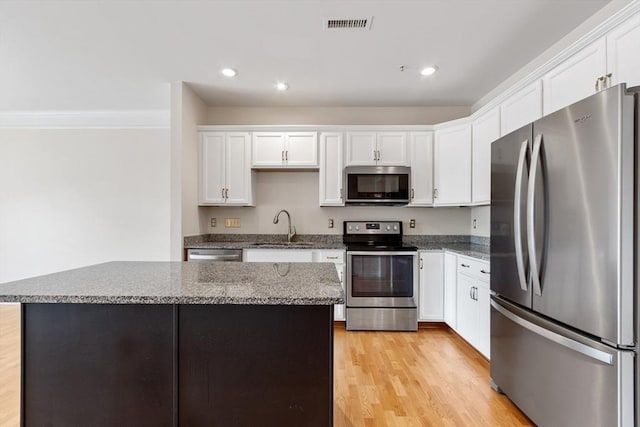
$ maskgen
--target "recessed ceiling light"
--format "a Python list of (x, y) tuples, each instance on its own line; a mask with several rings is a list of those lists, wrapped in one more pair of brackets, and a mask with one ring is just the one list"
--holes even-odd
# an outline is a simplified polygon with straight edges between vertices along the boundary
[(433, 74), (437, 71), (438, 68), (435, 66), (428, 66), (430, 67), (423, 68), (420, 72), (421, 75), (425, 76), (429, 76)]
[(232, 77), (236, 76), (237, 73), (236, 70), (235, 70), (231, 68), (225, 68), (221, 70), (221, 72), (222, 74), (227, 77)]
[(289, 87), (289, 85), (287, 83), (283, 82), (277, 82), (276, 86), (277, 90), (282, 91), (286, 91)]

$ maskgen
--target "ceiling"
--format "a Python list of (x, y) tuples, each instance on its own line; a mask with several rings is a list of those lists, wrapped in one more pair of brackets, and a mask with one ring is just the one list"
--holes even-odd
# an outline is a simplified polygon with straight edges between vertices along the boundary
[[(469, 106), (604, 6), (610, 0), (468, 0), (312, 1), (308, 0), (162, 1), (0, 1), (0, 110), (167, 109), (170, 104), (169, 81), (186, 81), (211, 106)], [(372, 18), (370, 30), (323, 29), (325, 18)], [(419, 69), (432, 63), (440, 68), (432, 77), (420, 76)], [(231, 66), (239, 72), (233, 79), (222, 76), (219, 70)], [(291, 85), (287, 92), (276, 92), (274, 85), (279, 79)]]

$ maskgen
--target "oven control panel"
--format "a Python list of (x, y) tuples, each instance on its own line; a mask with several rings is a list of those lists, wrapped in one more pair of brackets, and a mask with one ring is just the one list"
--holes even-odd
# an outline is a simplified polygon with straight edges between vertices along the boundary
[(344, 235), (355, 234), (375, 234), (398, 235), (402, 235), (402, 221), (385, 221), (381, 222), (377, 221), (344, 221)]

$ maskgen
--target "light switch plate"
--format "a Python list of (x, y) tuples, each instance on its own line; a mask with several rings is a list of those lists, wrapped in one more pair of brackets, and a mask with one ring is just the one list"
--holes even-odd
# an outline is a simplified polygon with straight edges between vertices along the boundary
[(416, 223), (415, 219), (410, 219), (410, 223), (409, 224), (410, 228), (414, 228), (416, 227)]
[(210, 226), (212, 227), (216, 227), (217, 225), (217, 219), (214, 217), (212, 217), (210, 222)]
[(334, 228), (334, 221), (333, 219), (329, 219), (328, 226), (328, 228)]

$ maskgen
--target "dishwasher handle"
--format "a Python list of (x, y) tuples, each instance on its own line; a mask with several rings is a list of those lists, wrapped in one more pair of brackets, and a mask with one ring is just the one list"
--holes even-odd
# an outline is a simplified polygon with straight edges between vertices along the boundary
[(220, 250), (210, 251), (196, 250), (192, 251), (189, 249), (187, 259), (189, 261), (242, 261), (242, 250), (232, 250), (224, 251)]

